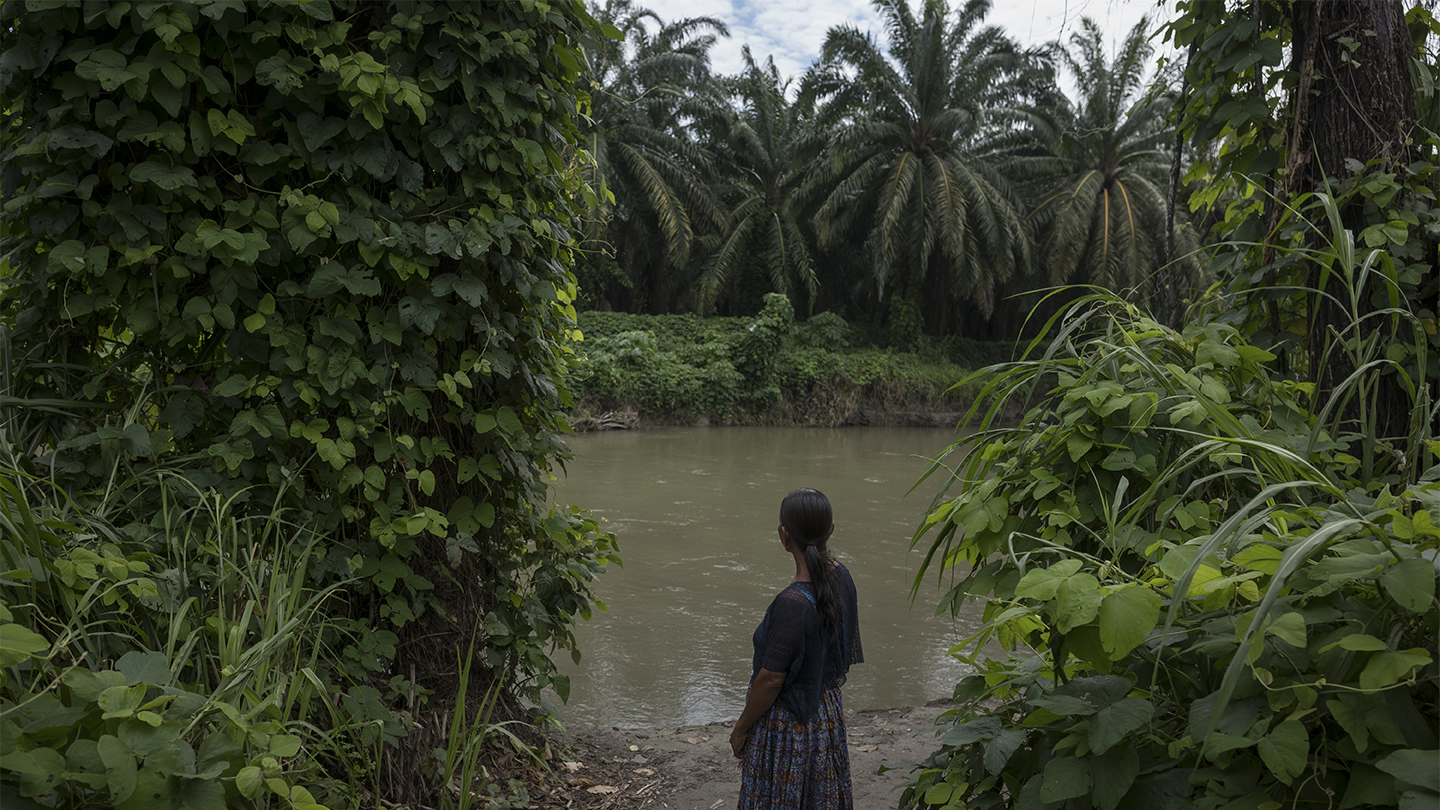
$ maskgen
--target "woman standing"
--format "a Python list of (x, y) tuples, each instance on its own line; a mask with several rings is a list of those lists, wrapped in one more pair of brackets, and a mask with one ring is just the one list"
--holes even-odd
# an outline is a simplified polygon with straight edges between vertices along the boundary
[(858, 626), (856, 590), (849, 571), (830, 556), (826, 543), (834, 529), (831, 505), (824, 495), (815, 489), (799, 489), (787, 494), (781, 505), (778, 532), (782, 547), (794, 557), (795, 575), (790, 585), (776, 596), (755, 633), (751, 684), (745, 707), (730, 737), (732, 750), (742, 763), (740, 810), (852, 810), (852, 790), (840, 688), (851, 664), (863, 662)]

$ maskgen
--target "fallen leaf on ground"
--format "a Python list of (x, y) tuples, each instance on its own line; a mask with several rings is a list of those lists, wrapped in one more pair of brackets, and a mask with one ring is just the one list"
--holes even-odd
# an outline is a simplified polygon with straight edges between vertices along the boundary
[(583, 777), (572, 777), (567, 783), (573, 786), (594, 786), (598, 783), (590, 779)]
[(649, 768), (637, 768), (632, 771), (639, 775), (645, 776), (649, 776), (654, 775), (655, 771)]
[(635, 751), (639, 751), (640, 750), (638, 745), (633, 745), (633, 744), (629, 746), (629, 750), (633, 752)]
[(638, 754), (630, 759), (630, 762), (637, 764), (644, 764), (648, 762), (648, 759), (642, 755)]
[(686, 742), (690, 744), (699, 744), (707, 741), (711, 738), (708, 736), (702, 736), (700, 737), (692, 737), (686, 738)]
[(868, 752), (876, 750), (879, 746), (872, 744), (865, 745), (855, 746), (855, 750), (859, 752)]
[(601, 785), (597, 785), (586, 789), (588, 793), (597, 794), (610, 794), (619, 792), (620, 789), (617, 787)]
[(573, 761), (563, 761), (563, 765), (567, 771), (573, 773), (584, 767), (584, 763)]

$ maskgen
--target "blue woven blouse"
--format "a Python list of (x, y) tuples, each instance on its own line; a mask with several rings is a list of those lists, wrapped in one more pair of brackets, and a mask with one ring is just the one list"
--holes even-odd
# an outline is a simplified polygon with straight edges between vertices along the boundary
[(776, 703), (803, 723), (817, 712), (821, 696), (826, 691), (844, 684), (850, 665), (864, 662), (858, 626), (856, 589), (852, 577), (843, 564), (838, 564), (831, 572), (835, 593), (841, 601), (841, 621), (838, 635), (827, 644), (822, 634), (820, 618), (814, 602), (813, 584), (806, 582), (793, 583), (775, 597), (753, 636), (752, 683), (761, 668), (787, 675)]

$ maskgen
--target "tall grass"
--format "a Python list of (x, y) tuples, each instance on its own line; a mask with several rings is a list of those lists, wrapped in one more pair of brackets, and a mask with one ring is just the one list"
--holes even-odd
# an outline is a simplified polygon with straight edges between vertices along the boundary
[[(1292, 286), (1289, 294), (1330, 300), (1350, 316), (1306, 356), (1348, 370), (1326, 390), (1304, 359), (1281, 372), (1274, 360), (1287, 346), (1251, 345), (1237, 326), (1233, 299), (1177, 332), (1108, 292), (1087, 295), (1052, 318), (1022, 361), (983, 370), (984, 390), (967, 417), (979, 430), (964, 443), (945, 449), (927, 475), (938, 491), (913, 543), (923, 554), (913, 593), (931, 576), (953, 579), (940, 609), (985, 598), (987, 626), (965, 642), (963, 657), (984, 674), (957, 685), (957, 698), (998, 697), (1001, 708), (967, 702), (954, 713), (954, 723), (994, 723), (994, 740), (974, 730), (951, 733), (906, 795), (920, 806), (963, 799), (976, 808), (1085, 798), (1056, 783), (1056, 774), (1118, 767), (1100, 755), (1109, 748), (1148, 763), (1146, 772), (1095, 790), (1088, 800), (1111, 808), (1127, 790), (1161, 790), (1167, 771), (1209, 768), (1204, 801), (1275, 801), (1310, 807), (1307, 782), (1341, 796), (1354, 761), (1388, 775), (1396, 750), (1433, 748), (1437, 673), (1434, 531), (1440, 475), (1429, 336), (1384, 250), (1358, 250), (1331, 197), (1316, 194), (1312, 207), (1289, 212), (1319, 238), (1280, 245), (1294, 265), (1319, 268), (1317, 287)], [(1381, 695), (1394, 722), (1419, 729), (1376, 750), (1345, 712), (1354, 695)], [(1109, 683), (1134, 711), (1130, 725), (1064, 701)], [(1378, 415), (1394, 391), (1400, 391), (1410, 418), (1402, 435), (1384, 436)], [(1004, 660), (990, 660), (981, 648), (993, 636), (1024, 653)], [(1003, 419), (1018, 403), (1036, 403), (1018, 427)], [(995, 769), (994, 741), (1003, 738), (1007, 752)], [(1294, 695), (1309, 695), (1297, 714)]]

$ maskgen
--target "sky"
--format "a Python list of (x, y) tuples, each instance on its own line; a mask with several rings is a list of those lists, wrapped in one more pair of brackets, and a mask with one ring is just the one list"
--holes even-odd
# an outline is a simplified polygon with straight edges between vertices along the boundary
[[(817, 56), (830, 26), (845, 24), (882, 34), (881, 25), (868, 0), (652, 0), (636, 4), (650, 8), (666, 21), (687, 17), (713, 16), (728, 24), (732, 37), (720, 40), (711, 51), (712, 69), (721, 73), (736, 73), (742, 69), (741, 47), (748, 43), (758, 63), (772, 54), (782, 76), (799, 77)], [(1152, 31), (1157, 16), (1167, 13), (1169, 5), (1152, 0), (996, 0), (986, 22), (1003, 27), (1023, 45), (1039, 45), (1078, 31), (1083, 15), (1095, 19), (1113, 46), (1147, 13), (1152, 14)], [(912, 0), (911, 9), (919, 9), (920, 0)], [(953, 7), (964, 0), (952, 0)]]

